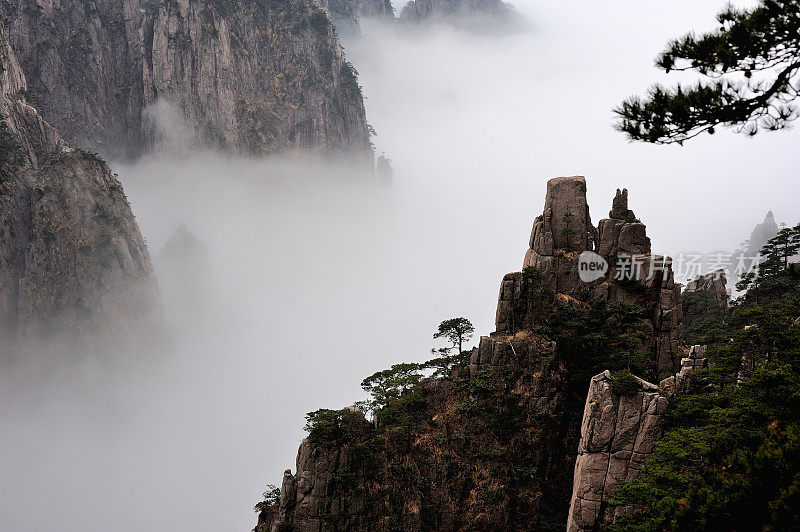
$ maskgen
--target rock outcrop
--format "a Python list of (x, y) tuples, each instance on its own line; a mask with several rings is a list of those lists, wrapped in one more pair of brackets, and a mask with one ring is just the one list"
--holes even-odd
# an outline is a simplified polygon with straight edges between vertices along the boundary
[(579, 427), (575, 420), (580, 413), (567, 408), (579, 399), (570, 395), (566, 370), (554, 360), (554, 345), (532, 334), (510, 337), (485, 337), (473, 352), (474, 374), (469, 385), (450, 378), (425, 381), (403, 421), (392, 420), (388, 413), (374, 424), (367, 422), (361, 414), (344, 409), (337, 431), (319, 436), (313, 432), (299, 447), (295, 473), (285, 471), (279, 504), (259, 516), (256, 532), (285, 530), (306, 531), (361, 530), (496, 530), (547, 529), (565, 521)]
[(46, 350), (49, 346), (87, 350), (135, 341), (145, 335), (151, 339), (161, 332), (160, 296), (147, 249), (120, 184), (107, 165), (95, 155), (67, 147), (58, 134), (26, 100), (26, 81), (4, 26), (0, 26), (0, 112), (2, 123), (0, 134), (0, 334), (3, 359), (17, 355), (35, 346)]
[(566, 532), (601, 530), (617, 518), (632, 513), (633, 507), (612, 507), (608, 504), (620, 480), (630, 480), (636, 477), (645, 461), (651, 457), (656, 443), (661, 438), (668, 399), (690, 374), (707, 366), (704, 346), (693, 346), (682, 360), (680, 371), (655, 385), (634, 376), (633, 390), (619, 390), (615, 383), (615, 377), (609, 370), (593, 377), (590, 384), (581, 426), (581, 435), (575, 467), (572, 494)]
[(708, 293), (712, 301), (718, 306), (726, 309), (729, 305), (729, 300), (730, 296), (727, 287), (727, 278), (724, 270), (721, 269), (699, 277), (694, 280), (687, 283), (685, 292), (704, 292)]
[[(260, 512), (256, 531), (411, 530), (538, 530), (563, 528), (568, 517), (581, 425), (590, 378), (632, 337), (641, 339), (635, 349), (649, 348), (655, 362), (665, 330), (664, 315), (680, 305), (680, 293), (673, 290), (670, 270), (641, 287), (608, 274), (587, 284), (579, 280), (578, 257), (602, 244), (609, 249), (649, 254), (651, 248), (642, 224), (628, 214), (626, 192), (618, 192), (613, 208), (608, 231), (599, 236), (592, 225), (586, 201), (586, 181), (581, 176), (550, 180), (543, 214), (536, 218), (523, 271), (506, 275), (500, 287), (494, 334), (482, 337), (467, 359), (454, 364), (443, 377), (424, 379), (394, 402), (378, 409), (372, 424), (357, 410), (320, 411), (309, 417), (310, 436), (299, 447), (295, 473), (284, 472), (280, 502)], [(612, 395), (603, 415), (645, 407), (647, 412), (659, 415), (664, 406), (657, 387), (640, 381), (640, 403)], [(641, 414), (635, 419), (626, 419), (626, 433), (611, 433), (608, 447), (588, 445), (592, 452), (617, 453), (617, 442), (627, 449), (631, 431), (658, 437)], [(603, 336), (603, 342), (577, 341), (574, 322), (594, 323), (590, 336)], [(629, 322), (609, 309), (609, 302), (636, 303), (645, 313), (620, 304), (637, 317)], [(590, 417), (583, 425), (608, 427), (608, 420)], [(664, 381), (664, 389), (674, 388), (686, 372), (682, 369), (671, 383)], [(596, 377), (594, 394), (606, 393)], [(679, 318), (668, 329), (680, 333)], [(665, 294), (675, 294), (674, 305)], [(644, 454), (652, 449), (635, 447)]]
[(775, 220), (773, 212), (768, 210), (762, 223), (755, 226), (747, 242), (747, 247), (744, 251), (746, 257), (753, 258), (759, 254), (763, 246), (771, 239), (777, 235), (779, 227)]
[(81, 0), (10, 0), (0, 5), (22, 68), (28, 79), (28, 95), (46, 120), (55, 127), (69, 144), (113, 157), (138, 155), (177, 134), (190, 147), (212, 147), (231, 153), (257, 155), (295, 149), (345, 153), (372, 164), (372, 152), (362, 97), (354, 69), (347, 63), (329, 18), (313, 0), (254, 2), (243, 0), (96, 0), (88, 3)]
[(363, 18), (385, 18), (394, 19), (394, 11), (391, 0), (345, 0), (355, 4), (356, 13)]
[(383, 154), (378, 157), (376, 164), (376, 176), (380, 182), (390, 182), (393, 180), (394, 174), (390, 159), (389, 159)]
[[(617, 190), (609, 218), (600, 220), (597, 230), (592, 224), (586, 199), (586, 185), (584, 177), (561, 177), (549, 180), (543, 214), (535, 219), (527, 252), (523, 262), (523, 268), (534, 268), (541, 274), (543, 285), (557, 293), (585, 302), (595, 302), (601, 300), (618, 301), (639, 305), (649, 314), (654, 334), (650, 348), (655, 369), (659, 372), (673, 368), (678, 364), (683, 326), (680, 285), (675, 283), (670, 258), (651, 254), (651, 243), (646, 233), (646, 226), (637, 219), (628, 207), (627, 190)], [(513, 333), (517, 327), (532, 320), (519, 312), (520, 274), (512, 274), (503, 281), (497, 315), (498, 330)], [(592, 252), (600, 256), (608, 267), (606, 274), (592, 282), (584, 282), (579, 275), (580, 262), (584, 252)]]
[(374, 19), (394, 20), (394, 10), (390, 0), (318, 0), (319, 5), (328, 12), (330, 13), (335, 23), (337, 18), (349, 19), (356, 20), (369, 18)]
[(410, 0), (402, 9), (398, 19), (403, 22), (416, 23), (434, 21), (440, 21), (460, 23), (473, 23), (478, 22), (496, 24), (506, 26), (520, 23), (519, 15), (511, 4), (500, 0)]

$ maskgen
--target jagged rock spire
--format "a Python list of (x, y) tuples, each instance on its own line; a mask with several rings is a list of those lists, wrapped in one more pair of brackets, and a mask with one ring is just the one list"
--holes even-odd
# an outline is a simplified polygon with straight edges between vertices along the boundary
[(598, 225), (597, 253), (606, 258), (611, 258), (620, 254), (635, 255), (649, 254), (651, 250), (651, 243), (646, 233), (646, 226), (636, 218), (633, 211), (628, 208), (628, 189), (617, 190), (612, 202), (612, 208), (609, 214), (609, 218), (601, 220)]
[(535, 219), (530, 241), (530, 248), (542, 255), (552, 255), (554, 250), (573, 251), (581, 251), (593, 249), (594, 237), (595, 230), (591, 223), (586, 196), (586, 182), (584, 177), (580, 176), (551, 178), (547, 184), (547, 191), (544, 210), (543, 214)]
[(634, 212), (628, 208), (628, 190), (624, 187), (622, 190), (618, 189), (616, 190), (616, 194), (613, 200), (611, 211), (609, 213), (609, 218), (619, 219), (629, 221), (635, 220)]
[[(650, 314), (654, 332), (651, 345), (653, 362), (659, 371), (673, 367), (678, 363), (683, 324), (680, 286), (675, 284), (669, 259), (651, 253), (651, 243), (646, 233), (646, 226), (634, 217), (628, 206), (628, 193), (626, 189), (617, 190), (610, 213), (611, 218), (601, 220), (597, 230), (592, 226), (586, 199), (586, 178), (577, 176), (556, 178), (548, 181), (544, 212), (535, 219), (522, 269), (535, 268), (539, 285), (572, 300), (589, 303), (601, 300), (622, 301), (640, 306)], [(499, 295), (496, 319), (497, 332), (508, 334), (535, 326), (540, 319), (540, 305), (534, 301), (523, 301), (526, 297), (524, 273), (511, 273), (504, 278)], [(606, 263), (607, 269), (602, 276), (589, 282), (582, 281), (580, 275), (581, 253), (594, 250)], [(632, 283), (621, 284), (617, 279), (619, 272), (618, 261), (626, 256), (631, 263)]]

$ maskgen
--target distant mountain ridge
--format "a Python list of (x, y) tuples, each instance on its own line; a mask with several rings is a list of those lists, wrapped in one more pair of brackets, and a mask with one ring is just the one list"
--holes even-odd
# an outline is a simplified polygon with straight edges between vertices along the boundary
[(406, 28), (429, 23), (444, 23), (465, 29), (483, 32), (524, 26), (523, 20), (512, 4), (498, 0), (410, 0), (400, 9), (397, 16), (390, 0), (317, 0), (320, 6), (330, 14), (331, 18), (340, 34), (346, 37), (361, 34), (360, 21), (366, 19), (404, 23)]

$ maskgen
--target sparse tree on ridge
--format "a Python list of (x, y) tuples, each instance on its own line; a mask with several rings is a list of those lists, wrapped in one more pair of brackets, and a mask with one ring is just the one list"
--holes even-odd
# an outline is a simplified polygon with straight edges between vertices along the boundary
[(694, 71), (704, 77), (692, 85), (679, 84), (674, 89), (655, 84), (644, 98), (633, 96), (614, 110), (619, 119), (614, 127), (633, 140), (660, 144), (681, 143), (704, 132), (713, 134), (718, 126), (735, 127), (737, 132), (755, 135), (760, 129), (775, 130), (783, 128), (800, 116), (800, 110), (795, 102), (800, 94), (800, 0), (761, 0), (757, 8), (739, 9), (729, 5), (717, 16), (719, 28), (700, 36), (690, 33), (671, 42), (656, 60), (656, 66), (668, 73), (674, 71)]
[(268, 484), (266, 490), (263, 494), (263, 500), (254, 506), (254, 510), (257, 514), (263, 511), (268, 511), (280, 501), (281, 489), (272, 484)]
[(374, 411), (402, 398), (403, 394), (417, 385), (422, 377), (420, 372), (422, 365), (414, 363), (399, 363), (386, 370), (379, 371), (364, 379), (361, 384), (362, 388), (372, 396), (370, 406)]
[[(426, 363), (399, 363), (385, 370), (379, 371), (364, 379), (361, 384), (362, 388), (371, 395), (371, 400), (364, 403), (368, 409), (376, 411), (400, 400), (408, 393), (413, 391), (418, 385), (426, 370), (434, 369), (432, 377), (442, 377), (448, 375), (454, 366), (462, 361), (463, 346), (471, 337), (474, 331), (474, 327), (468, 319), (460, 317), (444, 321), (439, 325), (438, 332), (434, 334), (434, 338), (445, 338), (451, 343), (452, 347), (435, 349), (431, 351), (436, 357)], [(458, 356), (451, 355), (450, 351), (458, 347)]]
[(433, 335), (434, 339), (443, 338), (447, 339), (453, 346), (453, 348), (457, 348), (460, 356), (463, 352), (463, 343), (468, 341), (472, 336), (475, 330), (473, 325), (467, 318), (459, 317), (443, 321), (439, 326), (438, 331)]

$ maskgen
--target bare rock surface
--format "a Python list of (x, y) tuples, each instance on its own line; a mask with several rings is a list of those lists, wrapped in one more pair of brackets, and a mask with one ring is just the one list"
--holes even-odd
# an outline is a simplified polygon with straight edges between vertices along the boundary
[(353, 68), (347, 63), (329, 18), (313, 0), (251, 2), (244, 0), (94, 0), (9, 0), (0, 6), (23, 72), (28, 77), (28, 94), (45, 119), (57, 129), (69, 144), (111, 157), (134, 156), (151, 149), (172, 136), (179, 136), (189, 147), (213, 147), (229, 153), (257, 155), (297, 149), (350, 154), (372, 164), (372, 152), (361, 92)]
[[(654, 332), (651, 348), (654, 364), (659, 371), (676, 367), (680, 358), (679, 349), (683, 327), (680, 286), (675, 283), (670, 259), (651, 253), (651, 243), (644, 226), (628, 207), (628, 193), (626, 189), (618, 190), (612, 203), (611, 218), (600, 220), (598, 230), (592, 224), (586, 199), (586, 180), (582, 177), (561, 177), (549, 180), (543, 214), (534, 220), (528, 249), (523, 262), (523, 269), (534, 268), (542, 277), (542, 284), (556, 293), (588, 303), (601, 300), (620, 301), (638, 305), (645, 309), (650, 318)], [(525, 294), (521, 284), (523, 274), (509, 274), (504, 280), (500, 290), (496, 323), (498, 331), (511, 332), (539, 317), (529, 315), (537, 307), (519, 299)], [(608, 265), (608, 270), (602, 278), (590, 283), (582, 281), (579, 274), (581, 252), (591, 251), (601, 256)]]
[(656, 443), (661, 438), (668, 399), (691, 373), (707, 366), (704, 346), (693, 346), (682, 360), (680, 371), (656, 385), (635, 377), (636, 389), (632, 394), (621, 395), (614, 390), (614, 375), (607, 371), (593, 377), (589, 387), (581, 428), (581, 435), (573, 480), (573, 489), (567, 525), (568, 532), (597, 530), (613, 522), (618, 517), (629, 514), (633, 509), (625, 507), (609, 507), (608, 503), (620, 480), (630, 480), (636, 477), (645, 461), (651, 457)]
[(161, 302), (148, 251), (121, 186), (107, 164), (94, 155), (67, 147), (56, 132), (26, 100), (26, 82), (4, 26), (0, 26), (0, 57), (3, 73), (0, 79), (0, 113), (2, 117), (2, 148), (0, 152), (0, 327), (3, 358), (19, 355), (32, 346), (45, 347), (49, 344), (86, 350), (134, 341), (146, 333), (151, 339), (161, 332)]
[(720, 308), (728, 308), (730, 298), (727, 287), (727, 278), (724, 270), (718, 270), (702, 276), (700, 276), (692, 281), (688, 282), (684, 292), (692, 292), (703, 291), (709, 293), (712, 299)]

